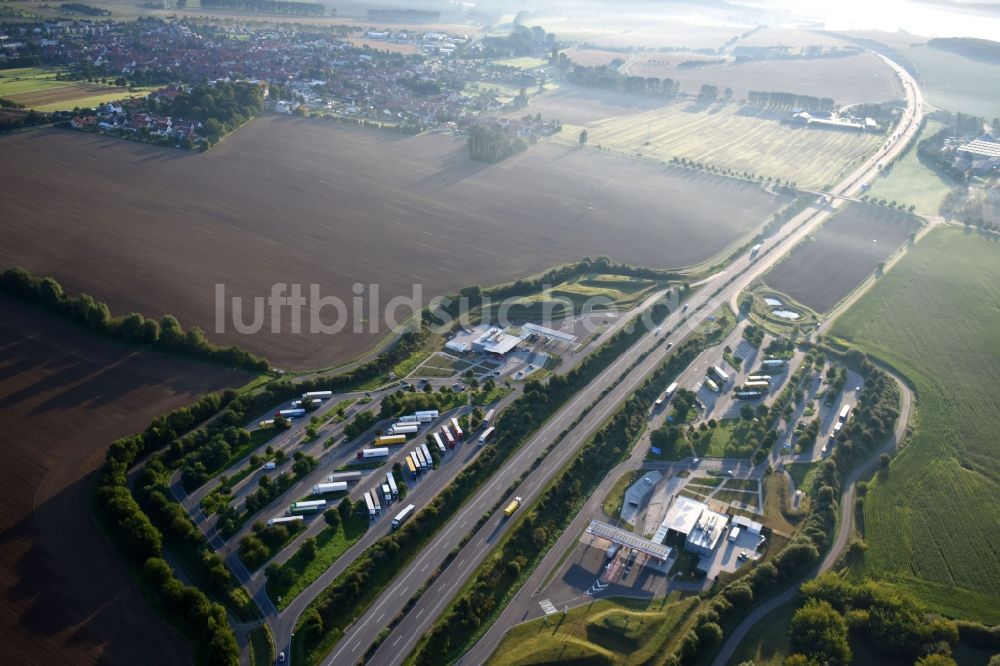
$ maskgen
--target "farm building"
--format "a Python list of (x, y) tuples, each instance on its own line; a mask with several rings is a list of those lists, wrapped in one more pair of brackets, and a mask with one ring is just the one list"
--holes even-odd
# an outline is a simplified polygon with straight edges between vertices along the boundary
[(553, 340), (557, 340), (568, 343), (573, 342), (577, 339), (574, 335), (531, 323), (527, 323), (523, 327), (524, 330)]
[(508, 334), (507, 332), (495, 327), (490, 329), (472, 343), (472, 349), (477, 352), (497, 356), (504, 356), (514, 350), (521, 341), (520, 337)]
[(994, 141), (991, 135), (984, 135), (984, 136), (965, 144), (961, 145), (957, 150), (958, 153), (964, 155), (973, 160), (980, 159), (987, 159), (1000, 160), (1000, 142)]
[(874, 120), (867, 118), (862, 122), (856, 121), (852, 119), (845, 119), (832, 114), (823, 114), (821, 115), (817, 112), (812, 113), (805, 111), (794, 112), (790, 120), (792, 124), (806, 125), (808, 127), (815, 127), (855, 131), (863, 131), (868, 130), (873, 131), (877, 130), (877, 124)]

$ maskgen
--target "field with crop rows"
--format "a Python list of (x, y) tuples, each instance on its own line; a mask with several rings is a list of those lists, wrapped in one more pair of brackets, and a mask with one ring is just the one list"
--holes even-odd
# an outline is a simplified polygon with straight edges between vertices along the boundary
[(894, 459), (887, 474), (872, 483), (864, 504), (866, 552), (862, 563), (853, 568), (854, 575), (881, 578), (908, 588), (927, 603), (947, 614), (980, 620), (990, 624), (1000, 623), (1000, 569), (995, 565), (1000, 548), (1000, 468), (996, 465), (997, 433), (1000, 429), (1000, 399), (996, 390), (1000, 378), (1000, 243), (951, 228), (934, 230), (911, 251), (871, 291), (837, 321), (831, 333), (893, 364), (915, 385), (918, 403), (916, 428), (911, 444)]
[[(419, 308), (433, 296), (473, 284), (490, 285), (534, 274), (560, 263), (604, 255), (628, 264), (679, 268), (705, 262), (746, 238), (785, 202), (756, 185), (685, 169), (671, 169), (546, 140), (497, 165), (471, 161), (464, 140), (442, 135), (407, 136), (324, 121), (267, 115), (253, 121), (204, 155), (58, 129), (0, 138), (0, 178), (5, 184), (5, 239), (0, 248), (0, 267), (19, 263), (36, 275), (52, 275), (70, 292), (85, 291), (108, 303), (114, 312), (172, 313), (186, 326), (200, 325), (214, 341), (245, 347), (284, 368), (326, 367), (364, 353), (390, 332), (390, 319), (405, 320), (409, 308), (383, 309), (394, 296), (414, 297)], [(292, 332), (290, 308), (284, 308), (276, 333), (269, 320), (257, 334), (240, 334), (232, 324), (232, 297), (244, 297), (244, 321), (251, 322), (252, 298), (268, 296), (275, 284), (299, 284), (307, 298), (315, 284), (319, 298), (336, 296), (349, 305), (355, 283), (379, 285), (374, 315), (328, 307), (321, 313), (326, 326), (341, 324), (341, 333), (309, 332), (313, 322), (307, 308), (300, 333)], [(222, 326), (216, 326), (216, 284), (226, 288)], [(353, 320), (364, 315), (367, 326)]]
[(141, 92), (131, 92), (125, 88), (78, 81), (56, 80), (57, 71), (45, 68), (20, 68), (14, 69), (0, 70), (0, 98), (12, 100), (29, 108), (45, 112), (61, 110), (71, 110), (76, 107), (84, 108), (107, 102), (146, 94)]
[(870, 52), (846, 57), (794, 60), (756, 61), (741, 63), (714, 64), (697, 67), (678, 68), (663, 57), (674, 54), (655, 54), (646, 56), (627, 67), (630, 74), (647, 77), (670, 78), (680, 82), (682, 92), (697, 94), (702, 84), (716, 85), (720, 90), (731, 88), (735, 99), (745, 99), (749, 91), (777, 91), (831, 98), (840, 105), (865, 102), (883, 102), (903, 97), (902, 84), (882, 59)]
[(916, 146), (917, 142), (933, 135), (943, 127), (942, 123), (930, 119), (905, 155), (889, 167), (873, 184), (869, 192), (870, 196), (916, 206), (916, 212), (927, 215), (937, 215), (946, 195), (956, 184), (951, 178), (941, 172), (934, 166), (921, 160), (917, 153)]
[(820, 313), (829, 311), (860, 284), (883, 261), (905, 242), (908, 236), (919, 228), (918, 220), (910, 214), (870, 204), (850, 203), (821, 227), (818, 232), (802, 241), (786, 257), (763, 276), (763, 281), (771, 288)]
[[(797, 127), (780, 124), (783, 114), (757, 108), (721, 103), (707, 107), (682, 100), (648, 110), (582, 123), (589, 133), (589, 143), (617, 151), (664, 160), (681, 157), (718, 167), (794, 181), (801, 186), (819, 187), (835, 182), (878, 146), (880, 139), (877, 135)], [(566, 127), (559, 137), (568, 142), (577, 141), (579, 127)]]
[(0, 425), (4, 435), (4, 464), (0, 469), (0, 643), (0, 664), (38, 664), (149, 663), (150, 654), (161, 664), (191, 664), (189, 649), (183, 638), (156, 615), (90, 512), (95, 477), (112, 440), (143, 430), (155, 416), (192, 402), (207, 392), (241, 386), (252, 378), (247, 373), (103, 339), (64, 319), (3, 295), (0, 299)]

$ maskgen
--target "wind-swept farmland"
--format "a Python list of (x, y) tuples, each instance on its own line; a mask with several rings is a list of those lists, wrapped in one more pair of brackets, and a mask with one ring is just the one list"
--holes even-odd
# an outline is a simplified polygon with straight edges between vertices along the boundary
[(0, 590), (0, 662), (7, 664), (151, 663), (176, 664), (191, 663), (187, 642), (158, 618), (121, 564), (114, 547), (105, 539), (89, 511), (92, 478), (113, 439), (143, 430), (156, 415), (193, 401), (206, 392), (241, 385), (250, 380), (248, 374), (214, 365), (147, 351), (102, 339), (62, 319), (5, 296), (0, 296), (0, 427), (4, 434), (4, 464), (0, 469)]
[(798, 302), (818, 312), (827, 312), (852, 291), (919, 228), (918, 220), (908, 213), (868, 204), (851, 203), (835, 215), (813, 236), (807, 238), (793, 249), (791, 253), (764, 276), (763, 280), (769, 287), (786, 294)]
[(1000, 570), (995, 566), (1000, 548), (1000, 473), (996, 463), (997, 433), (1000, 428), (1000, 399), (996, 390), (1000, 375), (1000, 245), (995, 240), (952, 228), (938, 228), (921, 240), (877, 285), (835, 323), (831, 333), (891, 363), (915, 385), (919, 408), (911, 442), (870, 486), (864, 502), (864, 538), (869, 547), (852, 573), (880, 578), (907, 588), (938, 611), (991, 624), (1000, 623)]
[[(787, 114), (732, 103), (707, 105), (687, 101), (662, 104), (653, 109), (581, 123), (588, 131), (590, 144), (663, 160), (681, 157), (717, 167), (794, 181), (801, 186), (819, 187), (835, 182), (875, 149), (881, 140), (878, 135), (834, 130), (808, 129), (779, 123)], [(580, 128), (566, 128), (560, 136), (567, 141), (575, 140)]]
[[(389, 331), (374, 309), (366, 310), (362, 334), (291, 334), (288, 307), (280, 331), (243, 336), (227, 325), (225, 335), (216, 335), (215, 285), (225, 285), (227, 296), (267, 297), (275, 283), (317, 285), (321, 296), (336, 295), (351, 304), (353, 284), (378, 284), (381, 304), (420, 285), (423, 299), (468, 285), (495, 283), (535, 273), (558, 263), (601, 254), (632, 264), (681, 268), (709, 260), (751, 233), (782, 203), (778, 198), (749, 183), (623, 158), (546, 141), (496, 166), (469, 160), (464, 140), (441, 135), (411, 137), (319, 121), (270, 116), (246, 126), (206, 154), (193, 154), (96, 136), (55, 130), (3, 138), (0, 175), (5, 184), (5, 241), (0, 250), (0, 265), (20, 264), (36, 275), (52, 275), (70, 292), (88, 291), (118, 312), (140, 311), (151, 316), (173, 313), (185, 325), (203, 326), (217, 342), (241, 345), (284, 367), (323, 366), (357, 356)], [(354, 325), (331, 308), (324, 311), (324, 322)]]

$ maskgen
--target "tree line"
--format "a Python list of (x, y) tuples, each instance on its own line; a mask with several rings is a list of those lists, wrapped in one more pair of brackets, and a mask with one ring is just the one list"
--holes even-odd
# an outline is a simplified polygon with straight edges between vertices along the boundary
[[(225, 9), (256, 13), (309, 16), (324, 16), (326, 12), (326, 6), (320, 3), (306, 2), (299, 2), (295, 0), (201, 0), (201, 7), (207, 9)], [(177, 0), (177, 7), (182, 9), (187, 6), (187, 0)], [(335, 15), (335, 9), (331, 9), (331, 15)]]
[[(392, 578), (447, 522), (469, 497), (491, 477), (497, 468), (509, 459), (536, 429), (644, 334), (642, 326), (630, 331), (623, 329), (566, 375), (551, 375), (546, 385), (532, 379), (526, 382), (523, 393), (498, 415), (495, 424), (497, 434), (491, 443), (432, 500), (400, 529), (370, 546), (329, 586), (312, 601), (295, 631), (295, 648), (315, 657), (324, 653), (338, 640), (347, 626), (365, 610)], [(665, 304), (656, 304), (651, 313), (654, 321), (662, 321), (669, 312)]]
[(813, 96), (784, 92), (750, 91), (747, 95), (747, 101), (750, 105), (788, 110), (798, 108), (807, 111), (818, 111), (829, 112), (837, 110), (837, 106), (834, 100), (830, 98), (821, 98)]
[(573, 65), (569, 58), (559, 58), (558, 65), (567, 70), (573, 68), (565, 73), (570, 81), (579, 85), (601, 88), (609, 90), (670, 98), (676, 97), (680, 92), (680, 82), (667, 78), (632, 76), (620, 73), (616, 68), (605, 65), (593, 66)]
[(173, 315), (164, 315), (160, 320), (148, 319), (138, 312), (123, 316), (113, 316), (107, 304), (97, 300), (85, 293), (75, 296), (67, 295), (57, 281), (51, 277), (37, 278), (21, 268), (10, 268), (0, 275), (0, 290), (41, 306), (50, 311), (69, 318), (99, 334), (119, 338), (131, 343), (178, 352), (194, 357), (259, 372), (270, 369), (269, 363), (236, 346), (224, 348), (208, 342), (203, 331), (198, 327), (192, 327), (185, 331)]
[(488, 125), (474, 125), (468, 130), (467, 141), (471, 159), (478, 161), (495, 163), (524, 151), (530, 145), (524, 138), (517, 136), (511, 136), (502, 126), (490, 124)]

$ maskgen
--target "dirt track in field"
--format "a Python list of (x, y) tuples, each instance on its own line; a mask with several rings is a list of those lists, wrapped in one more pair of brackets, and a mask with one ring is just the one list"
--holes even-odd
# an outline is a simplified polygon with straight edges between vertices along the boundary
[[(385, 332), (352, 334), (352, 285), (378, 283), (382, 306), (394, 295), (410, 294), (414, 283), (423, 284), (423, 301), (469, 284), (489, 285), (538, 272), (557, 263), (602, 255), (641, 266), (682, 267), (708, 260), (765, 221), (780, 202), (756, 186), (685, 170), (678, 170), (545, 141), (498, 165), (471, 162), (462, 139), (439, 135), (411, 137), (328, 122), (272, 116), (259, 118), (204, 155), (62, 130), (16, 135), (0, 141), (0, 176), (5, 184), (5, 242), (0, 249), (0, 266), (22, 265), (35, 274), (55, 276), (69, 292), (85, 291), (109, 303), (115, 313), (175, 314), (183, 324), (203, 326), (215, 341), (244, 346), (284, 368), (327, 367), (370, 349)], [(290, 311), (285, 307), (281, 333), (239, 334), (228, 321), (226, 335), (215, 335), (215, 284), (226, 284), (228, 296), (266, 297), (274, 283), (320, 284), (320, 295), (339, 295), (348, 305), (346, 332), (336, 335), (289, 335)], [(330, 307), (322, 313), (327, 324), (339, 319)], [(246, 302), (244, 321), (253, 321), (252, 301)], [(370, 329), (374, 321), (367, 307), (361, 318)]]
[(4, 433), (4, 461), (0, 473), (0, 664), (188, 664), (192, 657), (185, 641), (153, 612), (124, 567), (124, 561), (103, 535), (89, 511), (89, 487), (112, 439), (142, 430), (154, 416), (188, 403), (208, 391), (246, 383), (248, 375), (211, 365), (145, 351), (97, 338), (67, 322), (5, 296), (0, 300), (0, 432)]

